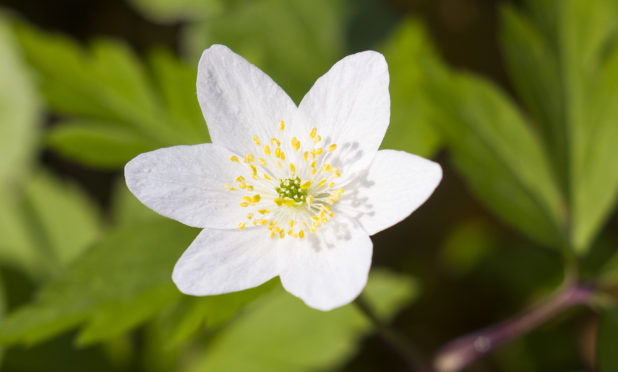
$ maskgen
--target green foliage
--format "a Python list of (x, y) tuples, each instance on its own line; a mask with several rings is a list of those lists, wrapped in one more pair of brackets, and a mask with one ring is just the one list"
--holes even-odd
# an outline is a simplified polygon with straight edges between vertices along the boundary
[(577, 251), (585, 252), (615, 203), (618, 192), (618, 166), (615, 160), (618, 156), (618, 126), (616, 120), (618, 105), (618, 44), (616, 40), (618, 23), (613, 15), (618, 9), (618, 4), (612, 0), (577, 1), (573, 0), (528, 1), (528, 12), (524, 13), (510, 7), (505, 7), (503, 13), (504, 24), (502, 42), (509, 71), (518, 92), (538, 127), (551, 154), (552, 165), (562, 184), (562, 188), (568, 197), (570, 212), (571, 244)]
[(223, 11), (225, 1), (221, 0), (128, 0), (132, 5), (143, 14), (154, 21), (166, 23), (188, 20), (200, 20), (218, 14)]
[(283, 87), (297, 103), (320, 75), (326, 72), (332, 64), (345, 55), (344, 25), (345, 19), (344, 9), (340, 0), (295, 1), (285, 0), (259, 0), (246, 3), (213, 19), (189, 25), (184, 38), (185, 48), (192, 59), (196, 60), (203, 50), (212, 44), (219, 43), (227, 46), (261, 68)]
[(170, 145), (203, 143), (208, 141), (207, 130), (195, 99), (184, 100), (188, 92), (195, 92), (195, 68), (187, 67), (165, 52), (161, 51), (154, 52), (151, 59), (152, 74), (124, 44), (107, 40), (98, 40), (87, 51), (65, 37), (41, 33), (24, 25), (19, 28), (19, 38), (29, 62), (38, 74), (41, 89), (51, 109), (59, 113), (74, 118), (63, 125), (53, 127), (47, 141), (52, 148), (73, 160), (97, 167), (119, 167), (139, 153)]
[[(204, 355), (196, 360), (188, 371), (203, 371), (207, 370), (220, 371), (307, 371), (334, 368), (350, 357), (361, 337), (371, 331), (372, 325), (354, 304), (326, 313), (310, 309), (299, 300), (280, 290), (269, 293), (258, 300), (232, 324), (215, 336)], [(382, 320), (388, 322), (402, 306), (408, 303), (416, 296), (416, 285), (409, 277), (374, 270), (364, 294)]]
[(435, 111), (436, 124), (440, 127), (452, 153), (455, 163), (477, 196), (488, 208), (528, 236), (550, 246), (560, 247), (565, 245), (563, 233), (565, 214), (563, 202), (548, 159), (536, 134), (527, 126), (523, 117), (510, 100), (493, 85), (477, 77), (465, 74), (458, 74), (442, 71), (434, 71), (428, 88), (434, 100), (441, 102), (440, 109)]
[(431, 156), (437, 151), (441, 143), (438, 131), (431, 124), (431, 110), (439, 110), (439, 102), (428, 99), (423, 89), (424, 72), (418, 59), (423, 59), (425, 63), (438, 63), (432, 48), (422, 26), (417, 21), (405, 20), (393, 33), (382, 50), (387, 60), (392, 79), (389, 87), (391, 98), (391, 115), (389, 127), (381, 147), (406, 151), (423, 156)]
[[(171, 221), (157, 220), (118, 228), (102, 239), (82, 256), (63, 274), (45, 285), (34, 302), (13, 313), (0, 327), (0, 341), (5, 344), (16, 343), (32, 344), (57, 334), (82, 322), (88, 322), (89, 326), (82, 337), (82, 341), (91, 341), (97, 336), (95, 330), (109, 333), (99, 325), (105, 320), (119, 323), (114, 333), (127, 330), (123, 327), (132, 326), (149, 314), (150, 309), (167, 302), (160, 297), (172, 299), (179, 294), (169, 279), (174, 262), (188, 245), (195, 234), (194, 230)], [(114, 316), (106, 315), (104, 311), (111, 311)], [(120, 311), (123, 307), (132, 311)]]
[(612, 307), (613, 308), (604, 309), (602, 312), (599, 325), (597, 356), (597, 366), (599, 372), (613, 372), (618, 371), (618, 353), (616, 353), (616, 346), (618, 343), (618, 308)]
[(6, 18), (0, 12), (0, 67), (0, 94), (0, 193), (13, 192), (6, 188), (15, 188), (28, 174), (37, 142), (37, 131), (40, 120), (40, 107), (39, 98), (26, 67), (22, 61), (21, 53), (14, 35), (13, 30)]

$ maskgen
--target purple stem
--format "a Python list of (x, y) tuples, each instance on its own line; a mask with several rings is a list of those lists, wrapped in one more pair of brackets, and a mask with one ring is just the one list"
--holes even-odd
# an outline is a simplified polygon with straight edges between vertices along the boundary
[(458, 338), (448, 343), (439, 350), (434, 361), (434, 367), (437, 372), (455, 372), (460, 371), (481, 357), (507, 342), (526, 333), (542, 324), (556, 315), (576, 305), (589, 303), (593, 293), (593, 287), (581, 284), (574, 284), (561, 291), (544, 302), (507, 320), (473, 333)]

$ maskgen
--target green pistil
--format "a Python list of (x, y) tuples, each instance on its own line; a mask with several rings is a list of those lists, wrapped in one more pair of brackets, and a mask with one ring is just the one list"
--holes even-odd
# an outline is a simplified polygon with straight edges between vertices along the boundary
[(295, 202), (304, 202), (306, 198), (307, 194), (306, 190), (301, 189), (301, 181), (299, 177), (294, 178), (288, 178), (280, 180), (280, 186), (276, 188), (276, 190), (280, 198), (293, 200)]

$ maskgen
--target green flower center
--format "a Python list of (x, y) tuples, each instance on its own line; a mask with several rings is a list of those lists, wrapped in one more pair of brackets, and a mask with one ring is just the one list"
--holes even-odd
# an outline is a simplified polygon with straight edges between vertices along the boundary
[(307, 191), (301, 188), (301, 181), (299, 177), (293, 178), (288, 178), (280, 180), (280, 186), (276, 188), (276, 190), (280, 198), (293, 200), (295, 202), (304, 202), (307, 196)]

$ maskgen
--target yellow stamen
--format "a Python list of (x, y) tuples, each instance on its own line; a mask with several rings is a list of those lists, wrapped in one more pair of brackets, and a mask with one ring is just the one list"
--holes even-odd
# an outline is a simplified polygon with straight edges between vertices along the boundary
[(328, 152), (332, 152), (336, 150), (337, 146), (336, 144), (333, 144), (329, 146), (328, 151)]
[(266, 156), (270, 156), (271, 151), (269, 146), (267, 145), (265, 146), (264, 147), (264, 152)]
[(311, 181), (308, 181), (300, 185), (300, 188), (303, 190), (308, 190), (311, 185)]
[(259, 139), (257, 135), (255, 135), (253, 136), (253, 140), (256, 144), (256, 145), (260, 146), (261, 145)]
[(314, 127), (314, 129), (313, 127), (310, 133), (310, 136), (312, 139), (315, 138), (317, 132), (317, 128)]
[(239, 162), (239, 158), (236, 156), (231, 156), (230, 159), (232, 162)]
[(280, 126), (280, 130), (283, 131), (284, 131), (285, 127), (284, 121), (282, 120), (281, 119)]
[(241, 222), (238, 226), (238, 229), (241, 230), (243, 230), (245, 228), (246, 224), (244, 221), (242, 224)]

